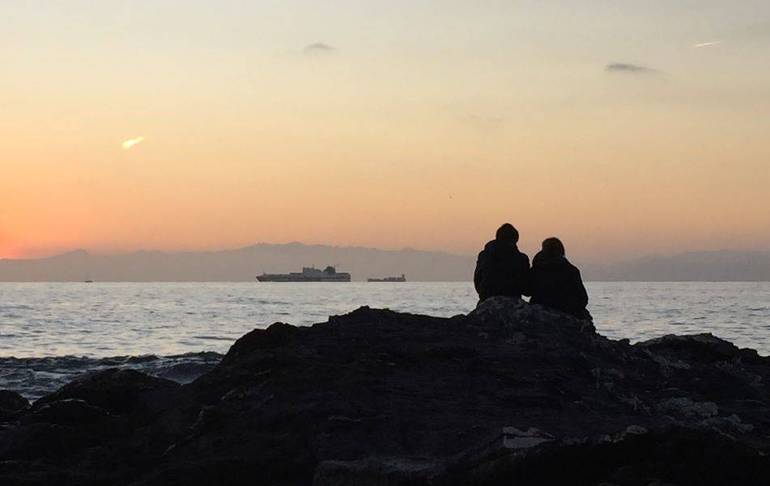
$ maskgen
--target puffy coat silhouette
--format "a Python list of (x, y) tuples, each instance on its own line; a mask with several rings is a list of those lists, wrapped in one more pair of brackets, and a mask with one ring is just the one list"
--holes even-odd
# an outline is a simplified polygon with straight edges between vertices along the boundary
[(565, 312), (580, 318), (592, 318), (587, 310), (588, 296), (579, 270), (562, 255), (550, 255), (540, 252), (533, 258), (531, 274), (531, 303), (538, 304)]
[(529, 288), (529, 275), (530, 269), (529, 258), (523, 253), (519, 251), (515, 243), (508, 241), (492, 240), (486, 244), (484, 249), (479, 253), (474, 274), (474, 281), (475, 287), (481, 301), (490, 297), (497, 296), (521, 297), (523, 295), (530, 295)]

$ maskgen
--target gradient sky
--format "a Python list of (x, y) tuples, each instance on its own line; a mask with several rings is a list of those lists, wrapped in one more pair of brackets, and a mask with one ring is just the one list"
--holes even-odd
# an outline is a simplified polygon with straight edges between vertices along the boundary
[(704, 249), (770, 249), (770, 1), (668, 0), (434, 1), (188, 0), (26, 0), (0, 4), (0, 257), (28, 257), (77, 248), (109, 253), (137, 249), (217, 249), (263, 242), (297, 241), (390, 248), (411, 247), (475, 253), (501, 221), (512, 221), (522, 232), (522, 246), (530, 252), (544, 236), (560, 235), (572, 256), (588, 261)]

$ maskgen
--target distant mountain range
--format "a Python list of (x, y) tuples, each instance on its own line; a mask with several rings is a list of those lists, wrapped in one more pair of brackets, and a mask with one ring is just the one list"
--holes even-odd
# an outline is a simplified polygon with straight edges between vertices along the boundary
[(670, 256), (650, 256), (625, 262), (605, 265), (586, 265), (583, 272), (585, 278), (597, 281), (770, 281), (770, 251), (738, 251), (722, 250), (718, 251), (691, 252)]
[(456, 281), (467, 280), (473, 271), (474, 260), (468, 257), (439, 252), (423, 251), (408, 249), (392, 251), (358, 247), (341, 247), (291, 243), (286, 244), (259, 244), (239, 249), (207, 252), (171, 252), (143, 251), (113, 256), (95, 255), (83, 250), (79, 250), (47, 258), (28, 260), (0, 260), (0, 281), (156, 281), (254, 281), (257, 274), (264, 273), (283, 273), (300, 271), (303, 266), (323, 267), (334, 264), (340, 271), (350, 272), (354, 280), (405, 274), (410, 281)]
[[(342, 247), (290, 243), (286, 244), (260, 244), (233, 250), (202, 252), (172, 252), (142, 251), (118, 255), (98, 255), (79, 250), (47, 258), (24, 260), (0, 260), (0, 281), (199, 281), (254, 281), (257, 274), (300, 271), (301, 267), (335, 265), (341, 271), (351, 272), (354, 280), (406, 274), (408, 281), (471, 281), (476, 257), (410, 249), (386, 250), (358, 247)], [(770, 252), (715, 251), (686, 253), (672, 256), (653, 256), (615, 264), (579, 264), (585, 280), (604, 281), (770, 281)]]

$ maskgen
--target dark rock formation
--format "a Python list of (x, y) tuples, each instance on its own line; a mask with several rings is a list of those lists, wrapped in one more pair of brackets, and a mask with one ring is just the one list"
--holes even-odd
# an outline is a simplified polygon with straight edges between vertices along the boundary
[(375, 485), (558, 484), (677, 485), (770, 484), (770, 360), (709, 335), (667, 337), (633, 345), (600, 337), (589, 323), (510, 299), (489, 299), (470, 315), (444, 319), (363, 308), (312, 327), (299, 328), (280, 323), (238, 339), (219, 366), (189, 385), (180, 386), (133, 372), (106, 371), (77, 381), (23, 409), (0, 432), (0, 484), (273, 485)]
[(163, 408), (167, 405), (164, 400), (172, 397), (179, 384), (169, 380), (149, 376), (137, 371), (128, 369), (109, 369), (102, 372), (86, 375), (64, 386), (57, 391), (38, 400), (34, 404), (33, 409), (38, 409), (42, 406), (69, 399), (78, 399), (102, 408), (108, 412), (116, 414), (122, 414), (139, 411), (144, 412)]
[(27, 399), (15, 392), (7, 390), (0, 390), (0, 421), (8, 420), (16, 416), (29, 407), (29, 403)]

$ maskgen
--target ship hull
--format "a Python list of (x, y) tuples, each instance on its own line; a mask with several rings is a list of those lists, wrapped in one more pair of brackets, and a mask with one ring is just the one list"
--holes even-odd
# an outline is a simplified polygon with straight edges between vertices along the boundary
[(386, 282), (391, 283), (406, 282), (406, 278), (404, 274), (400, 275), (402, 276), (389, 277), (379, 278), (370, 278), (369, 277), (368, 282)]
[(352, 278), (348, 275), (338, 275), (327, 277), (309, 277), (297, 276), (275, 275), (263, 275), (256, 278), (260, 282), (289, 282), (293, 283), (312, 282), (350, 282)]

